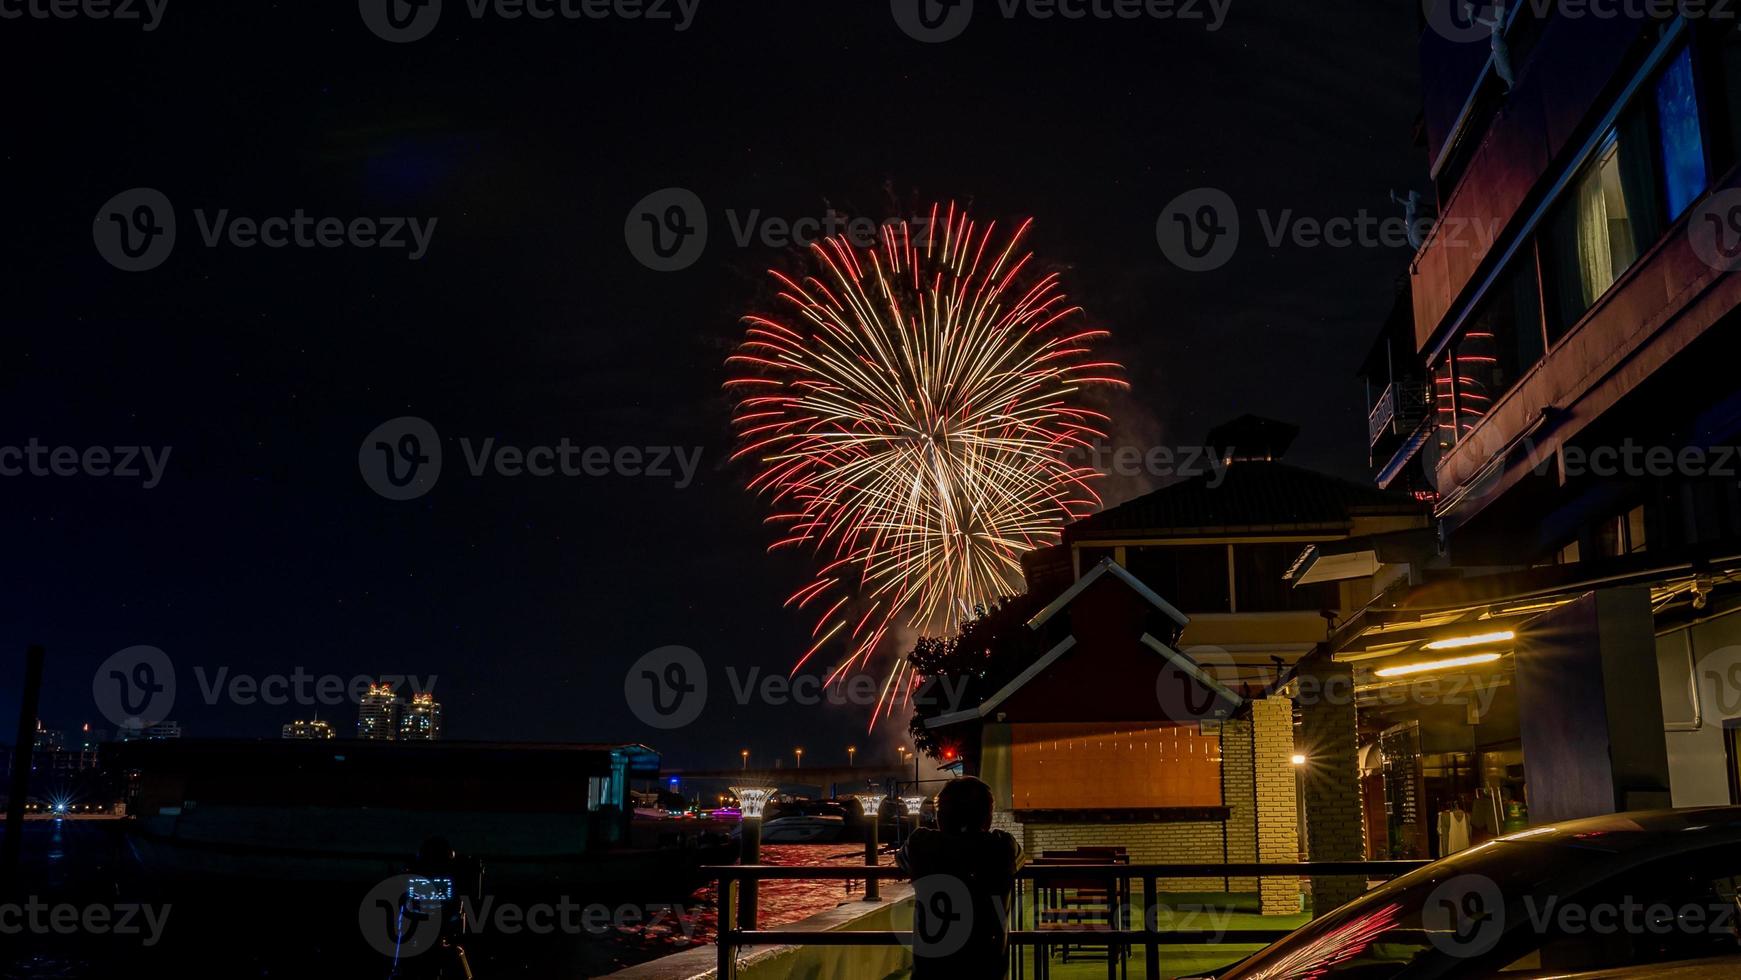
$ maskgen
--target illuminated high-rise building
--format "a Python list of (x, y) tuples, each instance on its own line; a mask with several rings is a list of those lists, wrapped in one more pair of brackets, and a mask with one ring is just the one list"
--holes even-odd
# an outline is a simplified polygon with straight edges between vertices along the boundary
[(399, 716), (402, 705), (391, 684), (370, 684), (360, 701), (357, 728), (357, 738), (367, 740), (395, 740), (397, 736)]
[(399, 740), (439, 740), (441, 731), (442, 705), (435, 701), (431, 693), (416, 693), (408, 705), (403, 706), (399, 719), (398, 736)]
[(318, 740), (332, 739), (336, 737), (331, 725), (326, 721), (316, 719), (309, 721), (297, 720), (283, 726), (281, 737), (285, 739)]

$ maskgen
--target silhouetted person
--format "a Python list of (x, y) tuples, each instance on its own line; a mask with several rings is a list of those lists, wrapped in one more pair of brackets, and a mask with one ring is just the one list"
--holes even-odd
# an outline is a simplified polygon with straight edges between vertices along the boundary
[(994, 801), (989, 785), (969, 776), (948, 782), (937, 799), (937, 829), (916, 829), (898, 855), (898, 864), (914, 878), (915, 893), (914, 979), (999, 980), (1007, 970), (1007, 919), (1015, 873), (1023, 852), (1020, 844), (1007, 832), (991, 829)]

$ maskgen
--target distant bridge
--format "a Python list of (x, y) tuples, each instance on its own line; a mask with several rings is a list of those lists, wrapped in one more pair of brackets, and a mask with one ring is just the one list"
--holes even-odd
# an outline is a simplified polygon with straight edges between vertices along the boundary
[[(865, 790), (868, 782), (879, 784), (888, 779), (910, 781), (915, 777), (912, 764), (910, 765), (826, 766), (795, 768), (775, 768), (661, 769), (661, 780), (676, 778), (683, 780), (719, 780), (732, 785), (770, 785), (782, 788), (799, 787), (823, 789), (835, 787), (848, 792)], [(925, 772), (930, 766), (920, 764), (921, 778), (937, 778), (935, 771)]]

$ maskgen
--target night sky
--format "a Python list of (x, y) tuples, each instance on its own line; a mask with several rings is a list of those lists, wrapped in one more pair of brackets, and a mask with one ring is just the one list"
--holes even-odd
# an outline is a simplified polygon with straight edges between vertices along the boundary
[[(1302, 425), (1292, 461), (1362, 477), (1365, 414), (1354, 372), (1388, 309), (1407, 249), (1268, 247), (1255, 211), (1324, 217), (1397, 214), (1389, 189), (1429, 189), (1411, 133), (1417, 111), (1415, 6), (1390, 0), (1235, 0), (1220, 31), (1171, 20), (1005, 20), (988, 0), (959, 39), (926, 45), (902, 33), (884, 0), (703, 0), (687, 32), (651, 22), (474, 19), (454, 0), (427, 39), (390, 45), (367, 30), (354, 3), (171, 2), (155, 32), (115, 22), (20, 20), (0, 23), (10, 94), (1, 151), (6, 279), (0, 370), (0, 446), (172, 446), (160, 486), (115, 477), (0, 476), (0, 740), (12, 735), (23, 646), (50, 648), (42, 715), (52, 728), (104, 723), (90, 693), (96, 664), (135, 643), (161, 647), (176, 665), (177, 718), (191, 736), (270, 737), (309, 707), (206, 703), (196, 674), (435, 674), (449, 738), (648, 741), (674, 765), (733, 765), (742, 746), (763, 759), (802, 743), (807, 764), (894, 755), (905, 718), (865, 736), (865, 710), (735, 704), (723, 670), (786, 672), (814, 620), (780, 606), (812, 566), (805, 555), (764, 553), (775, 535), (730, 453), (724, 358), (740, 333), (739, 314), (769, 305), (768, 267), (791, 264), (791, 250), (734, 242), (733, 216), (820, 217), (828, 208), (880, 218), (957, 200), (981, 220), (1037, 219), (1029, 244), (1113, 338), (1134, 390), (1118, 403), (1117, 443), (1193, 445), (1217, 422), (1250, 411)], [(459, 438), (505, 444), (703, 447), (693, 486), (650, 477), (507, 478), (467, 475)], [(436, 218), (426, 256), (411, 262), (405, 249), (204, 247), (194, 214)], [(671, 733), (645, 727), (624, 704), (624, 671), (642, 653), (673, 643), (709, 661), (713, 696), (699, 723)], [(1242, 209), (1242, 246), (1226, 267), (1199, 275), (1170, 266), (1156, 243), (1156, 218), (1170, 199), (1200, 185), (1225, 189)], [(444, 474), (427, 495), (400, 503), (374, 494), (359, 475), (358, 446), (376, 425), (405, 414), (427, 419), (443, 438)], [(711, 233), (704, 256), (682, 272), (651, 272), (625, 246), (625, 217), (645, 194), (676, 185), (704, 201)], [(179, 223), (174, 254), (150, 272), (119, 272), (94, 247), (92, 220), (110, 197), (137, 186), (164, 192)], [(322, 710), (348, 734), (354, 707)], [(1107, 487), (1114, 500), (1141, 489), (1127, 480)]]

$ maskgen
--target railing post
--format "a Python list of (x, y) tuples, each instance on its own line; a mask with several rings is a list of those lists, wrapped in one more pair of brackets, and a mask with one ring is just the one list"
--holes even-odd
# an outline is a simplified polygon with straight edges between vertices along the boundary
[[(759, 881), (753, 877), (746, 877), (738, 888), (739, 902), (737, 920), (739, 928), (749, 930), (758, 929)], [(740, 835), (740, 865), (759, 865), (762, 822), (762, 818), (745, 816), (742, 820)]]
[[(878, 859), (878, 822), (880, 811), (870, 814), (865, 842), (865, 863), (867, 867), (875, 869)], [(864, 891), (864, 901), (880, 901), (880, 883), (873, 870), (867, 873)]]
[(716, 970), (717, 980), (735, 980), (735, 932), (733, 924), (732, 904), (736, 894), (735, 880), (727, 874), (722, 874), (718, 885), (717, 963)]
[[(1158, 929), (1159, 915), (1156, 903), (1156, 878), (1151, 875), (1144, 875), (1142, 880), (1143, 896), (1142, 924), (1145, 931), (1152, 933)], [(1152, 935), (1145, 942), (1145, 980), (1160, 980), (1159, 946)]]

